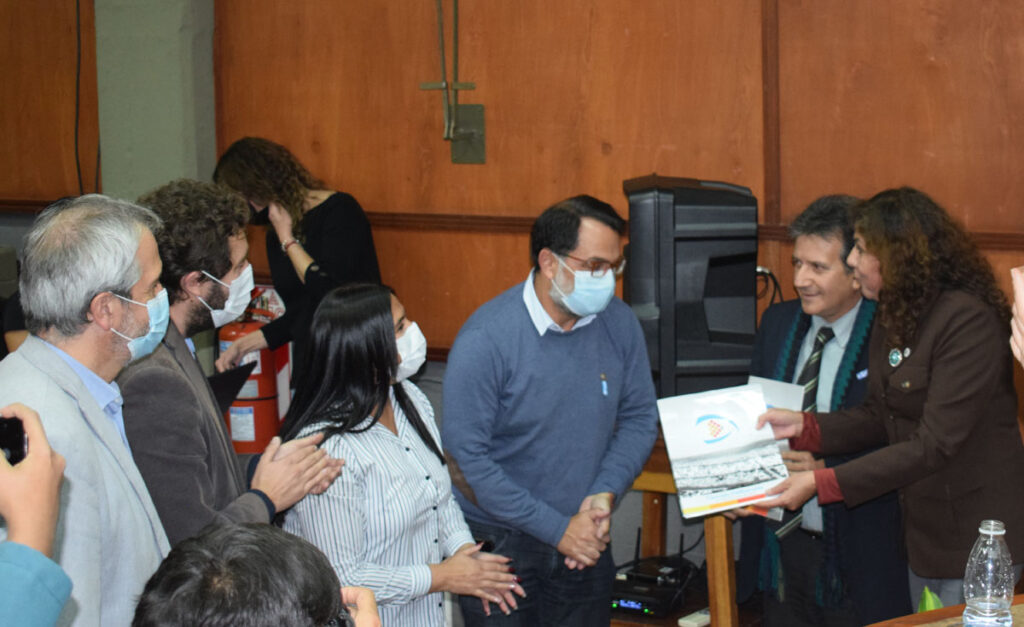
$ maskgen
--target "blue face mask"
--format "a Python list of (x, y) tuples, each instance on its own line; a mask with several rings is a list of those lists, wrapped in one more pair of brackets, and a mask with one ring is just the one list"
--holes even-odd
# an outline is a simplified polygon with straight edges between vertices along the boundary
[(552, 282), (551, 298), (577, 316), (582, 317), (604, 311), (614, 295), (615, 285), (615, 272), (609, 271), (599, 278), (594, 277), (589, 270), (582, 270), (576, 271), (567, 265), (560, 256), (554, 255), (560, 264), (574, 275), (574, 287), (572, 292), (567, 294), (558, 286), (557, 275)]
[(138, 302), (128, 298), (115, 294), (118, 298), (137, 305), (146, 307), (149, 320), (149, 327), (148, 332), (141, 336), (132, 339), (113, 328), (110, 330), (120, 337), (128, 341), (127, 345), (131, 356), (131, 362), (150, 354), (159, 344), (165, 335), (169, 319), (169, 303), (166, 289), (162, 289), (159, 293), (145, 303)]

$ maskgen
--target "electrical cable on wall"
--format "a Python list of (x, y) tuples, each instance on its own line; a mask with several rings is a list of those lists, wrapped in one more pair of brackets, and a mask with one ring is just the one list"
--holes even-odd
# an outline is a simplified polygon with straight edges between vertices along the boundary
[(79, 195), (84, 194), (84, 189), (80, 158), (79, 155), (79, 131), (81, 72), (81, 31), (80, 8), (80, 0), (76, 0), (75, 4), (76, 14), (76, 58), (75, 81), (74, 128), (74, 153)]
[(774, 273), (768, 268), (761, 266), (756, 266), (756, 277), (759, 282), (763, 280), (763, 285), (759, 287), (756, 296), (758, 300), (768, 295), (770, 289), (769, 305), (773, 304), (777, 301), (782, 303), (783, 297), (781, 287)]
[[(85, 193), (79, 149), (80, 135), (80, 111), (81, 89), (81, 29), (80, 0), (76, 0), (75, 6), (76, 12), (76, 55), (74, 117), (74, 155), (78, 187), (78, 191), (80, 195)], [(100, 160), (100, 142), (97, 136), (97, 147), (94, 174), (94, 192), (99, 192)]]

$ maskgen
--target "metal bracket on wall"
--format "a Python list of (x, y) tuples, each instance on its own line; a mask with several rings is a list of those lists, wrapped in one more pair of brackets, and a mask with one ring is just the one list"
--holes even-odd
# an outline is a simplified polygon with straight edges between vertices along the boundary
[(420, 84), (420, 90), (438, 90), (442, 91), (444, 129), (443, 139), (451, 142), (451, 158), (453, 163), (469, 163), (482, 164), (486, 162), (484, 115), (484, 108), (482, 104), (459, 105), (458, 100), (458, 91), (475, 89), (475, 83), (458, 81), (458, 0), (453, 0), (453, 80), (450, 84), (447, 80), (442, 0), (436, 0), (436, 6), (441, 73), (441, 82), (425, 82)]

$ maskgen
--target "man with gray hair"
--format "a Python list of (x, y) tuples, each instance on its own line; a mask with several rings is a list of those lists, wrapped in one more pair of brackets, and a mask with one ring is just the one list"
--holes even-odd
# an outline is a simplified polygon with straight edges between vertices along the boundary
[[(119, 389), (112, 381), (126, 364), (151, 352), (163, 337), (168, 319), (168, 297), (160, 283), (161, 263), (153, 233), (161, 226), (158, 217), (146, 208), (100, 195), (88, 195), (51, 205), (40, 215), (23, 242), (20, 289), (30, 337), (0, 364), (0, 406), (21, 401), (37, 409), (53, 449), (66, 456), (66, 479), (61, 488), (61, 510), (56, 529), (54, 559), (72, 579), (73, 592), (60, 617), (58, 625), (128, 625), (132, 619), (135, 599), (170, 547), (142, 477), (136, 467), (124, 432)], [(0, 528), (0, 536), (6, 536), (6, 526)]]

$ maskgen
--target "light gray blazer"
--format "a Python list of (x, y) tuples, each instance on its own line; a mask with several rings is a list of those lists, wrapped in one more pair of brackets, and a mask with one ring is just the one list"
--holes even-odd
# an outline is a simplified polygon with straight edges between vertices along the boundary
[[(64, 456), (67, 463), (60, 496), (61, 504), (54, 546), (54, 559), (72, 579), (72, 595), (60, 617), (57, 625), (130, 625), (139, 594), (168, 551), (168, 541), (143, 480), (116, 428), (96, 402), (75, 372), (41, 340), (31, 335), (17, 351), (0, 362), (0, 406), (19, 401), (38, 411), (52, 448)], [(6, 536), (5, 525), (0, 534)]]
[(210, 522), (269, 522), (269, 510), (260, 497), (248, 490), (245, 468), (252, 456), (236, 455), (210, 385), (177, 329), (172, 322), (162, 343), (150, 356), (129, 365), (117, 378), (124, 400), (125, 427), (134, 458), (146, 482), (172, 546), (196, 534)]

